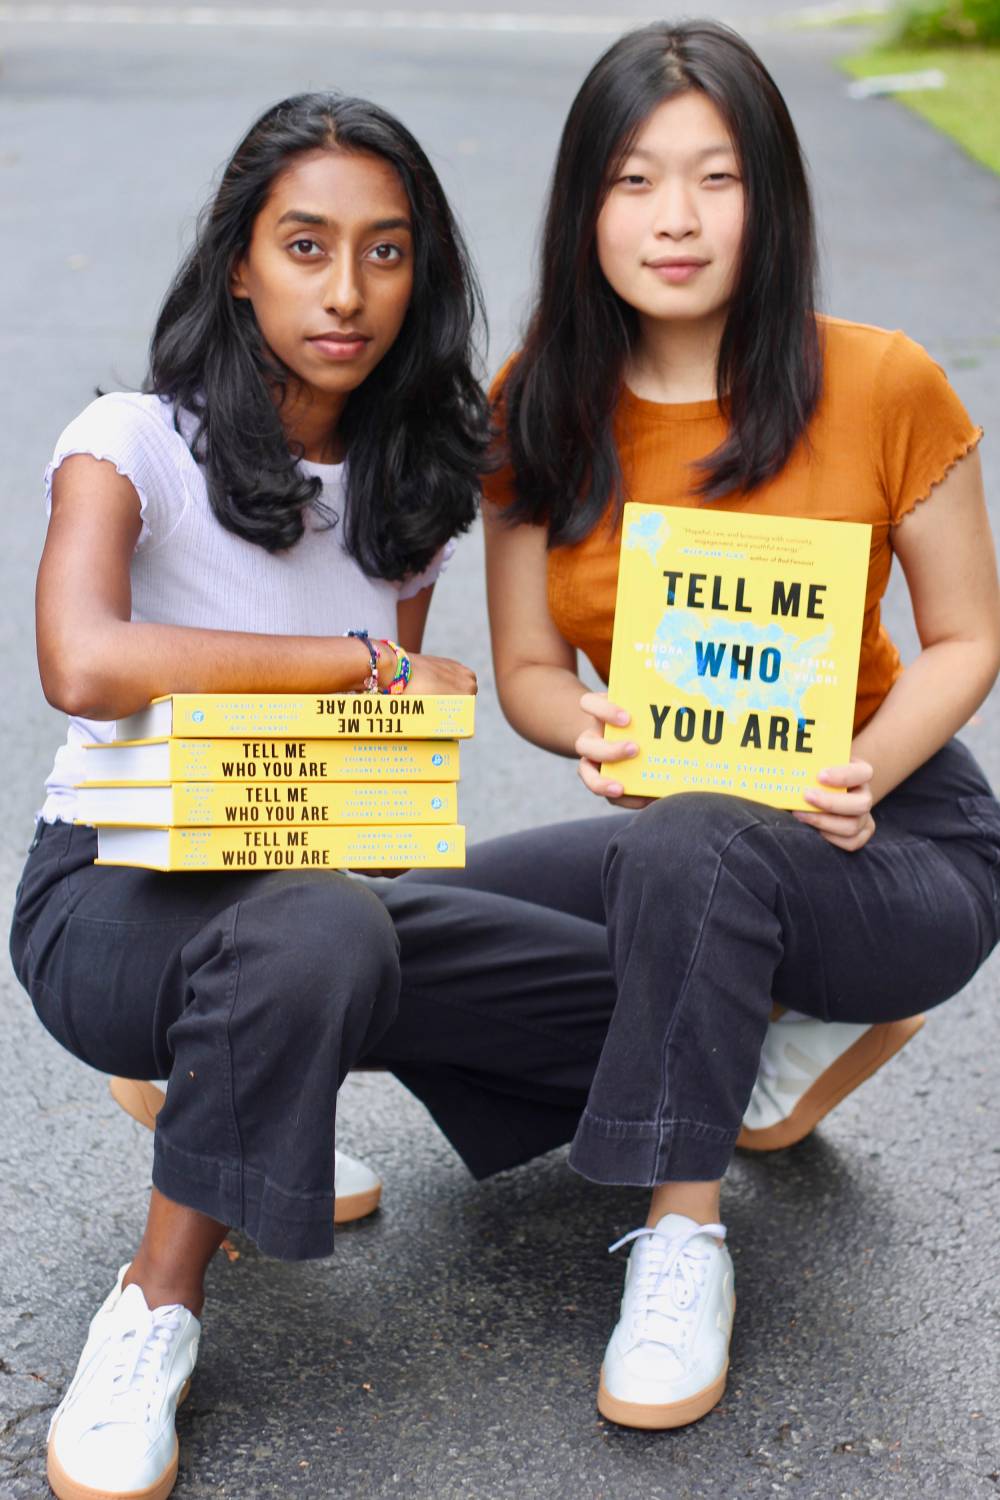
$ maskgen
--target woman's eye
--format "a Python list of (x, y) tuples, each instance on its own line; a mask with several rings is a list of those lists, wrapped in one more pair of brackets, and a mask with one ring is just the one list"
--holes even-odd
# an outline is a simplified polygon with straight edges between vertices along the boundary
[(705, 180), (711, 184), (723, 184), (737, 181), (735, 174), (722, 172), (708, 174)]
[(620, 183), (629, 186), (641, 186), (645, 184), (647, 180), (642, 174), (625, 174), (619, 179)]
[(402, 253), (398, 246), (384, 243), (375, 246), (370, 253), (372, 259), (383, 264), (390, 264), (402, 260)]
[(308, 258), (315, 258), (313, 252), (320, 252), (321, 248), (315, 240), (307, 238), (301, 238), (291, 243), (289, 248), (298, 255)]

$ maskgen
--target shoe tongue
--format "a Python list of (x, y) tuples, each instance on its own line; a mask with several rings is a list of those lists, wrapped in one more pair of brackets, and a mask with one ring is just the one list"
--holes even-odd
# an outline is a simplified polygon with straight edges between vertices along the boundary
[(680, 1214), (668, 1213), (661, 1218), (654, 1227), (657, 1233), (674, 1240), (679, 1236), (699, 1227), (696, 1221)]
[(123, 1289), (114, 1312), (125, 1321), (132, 1320), (140, 1321), (149, 1318), (151, 1312), (145, 1299), (143, 1290), (134, 1283)]
[(155, 1308), (150, 1308), (141, 1287), (134, 1283), (124, 1289), (114, 1310), (116, 1317), (127, 1323), (133, 1322), (138, 1326), (151, 1324), (156, 1321), (158, 1315), (176, 1312), (182, 1314), (188, 1311), (182, 1304), (164, 1304)]

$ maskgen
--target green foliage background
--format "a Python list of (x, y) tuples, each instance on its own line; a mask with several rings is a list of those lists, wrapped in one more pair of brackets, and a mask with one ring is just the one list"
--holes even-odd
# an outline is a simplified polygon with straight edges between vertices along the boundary
[(892, 41), (899, 45), (922, 46), (976, 44), (989, 46), (1000, 44), (1000, 0), (908, 0), (900, 9)]

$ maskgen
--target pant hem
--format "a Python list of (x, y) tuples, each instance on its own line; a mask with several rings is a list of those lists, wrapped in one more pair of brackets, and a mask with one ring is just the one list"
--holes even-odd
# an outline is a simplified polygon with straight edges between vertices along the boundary
[(610, 1122), (585, 1112), (576, 1131), (569, 1155), (569, 1165), (586, 1179), (606, 1185), (654, 1187), (670, 1181), (715, 1181), (722, 1178), (730, 1166), (737, 1134), (694, 1122)]
[(334, 1247), (334, 1192), (303, 1196), (287, 1193), (257, 1170), (213, 1158), (193, 1155), (166, 1142), (158, 1130), (154, 1138), (153, 1184), (165, 1197), (247, 1234), (264, 1254), (282, 1260), (295, 1261), (320, 1258), (330, 1255)]

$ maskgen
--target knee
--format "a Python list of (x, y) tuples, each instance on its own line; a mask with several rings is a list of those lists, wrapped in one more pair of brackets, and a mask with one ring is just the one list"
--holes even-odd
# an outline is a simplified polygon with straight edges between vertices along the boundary
[(755, 826), (766, 809), (738, 798), (712, 793), (696, 792), (663, 797), (638, 813), (609, 843), (605, 864), (605, 878), (614, 869), (628, 869), (644, 875), (656, 873), (685, 878), (704, 860), (717, 862), (734, 840)]
[[(269, 894), (263, 933), (270, 934), (271, 954), (260, 953), (260, 942), (251, 936), (248, 944), (269, 975), (269, 985), (280, 992), (282, 1013), (295, 1025), (311, 1028), (341, 1027), (349, 1014), (353, 1024), (378, 1022), (387, 1025), (395, 1012), (399, 986), (398, 942), (393, 924), (378, 896), (360, 883), (342, 875), (329, 880), (298, 883), (286, 876), (278, 890)], [(240, 914), (240, 948), (243, 952), (254, 915), (250, 901)]]

